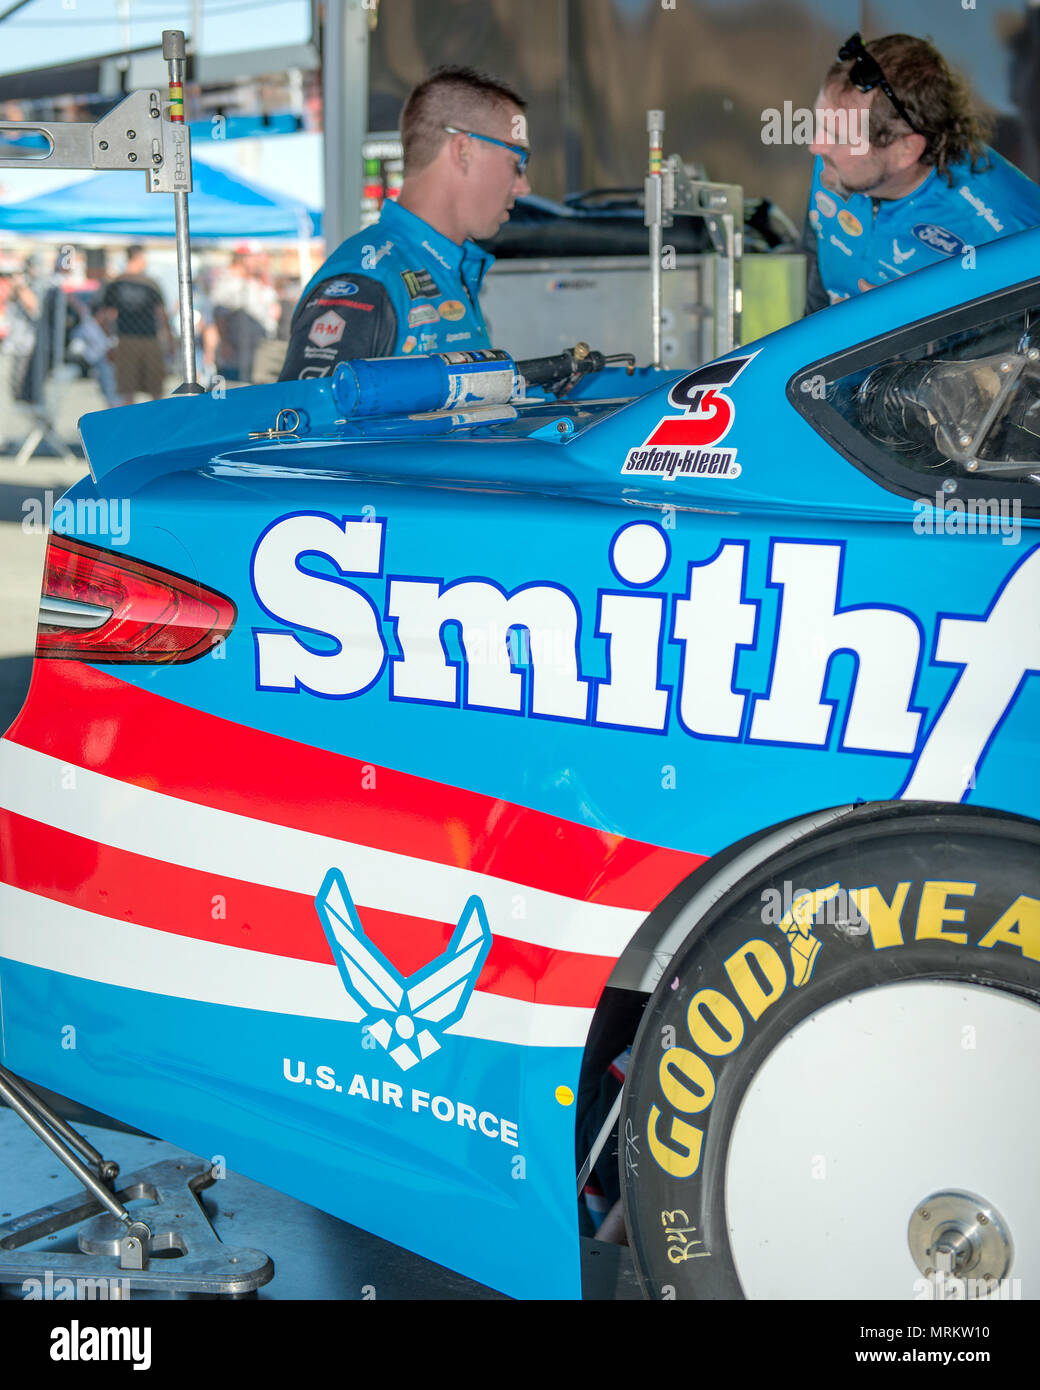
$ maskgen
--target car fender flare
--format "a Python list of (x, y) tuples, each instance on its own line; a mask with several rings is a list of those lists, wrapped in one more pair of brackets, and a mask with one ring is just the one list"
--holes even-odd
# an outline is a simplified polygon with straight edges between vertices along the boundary
[[(606, 987), (651, 994), (675, 954), (695, 926), (719, 900), (772, 855), (862, 809), (861, 805), (847, 804), (796, 817), (750, 835), (715, 854), (679, 884), (646, 917), (617, 960)], [(882, 803), (869, 803), (873, 808)]]
[(717, 904), (770, 858), (844, 820), (873, 820), (880, 816), (919, 814), (923, 807), (945, 813), (990, 813), (1020, 820), (1034, 820), (996, 807), (913, 801), (875, 801), (837, 806), (803, 815), (754, 833), (717, 853), (675, 887), (642, 923), (616, 962), (606, 987), (651, 995), (684, 941), (709, 917)]

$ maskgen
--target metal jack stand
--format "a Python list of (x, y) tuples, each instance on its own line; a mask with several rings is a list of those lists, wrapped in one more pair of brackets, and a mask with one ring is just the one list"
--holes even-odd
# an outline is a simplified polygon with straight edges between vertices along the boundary
[(662, 230), (674, 223), (674, 214), (703, 217), (715, 250), (714, 337), (714, 357), (722, 356), (740, 344), (741, 285), (740, 272), (743, 249), (743, 187), (690, 178), (679, 155), (661, 157), (665, 120), (663, 110), (651, 110), (646, 114), (649, 143), (649, 167), (644, 186), (644, 223), (649, 229), (652, 366), (661, 367), (661, 320)]
[(204, 388), (197, 382), (187, 196), (192, 190), (190, 134), (184, 119), (183, 84), (185, 61), (185, 40), (182, 30), (164, 30), (162, 44), (170, 76), (165, 106), (157, 89), (134, 91), (96, 123), (0, 121), (0, 139), (9, 139), (9, 133), (43, 136), (49, 151), (41, 156), (0, 157), (0, 168), (52, 168), (122, 170), (144, 173), (148, 192), (170, 192), (174, 197), (181, 335), (181, 354), (184, 380), (173, 394), (203, 394)]
[[(119, 1166), (105, 1158), (36, 1095), (26, 1083), (0, 1066), (0, 1095), (82, 1183), (88, 1196), (75, 1196), (0, 1224), (0, 1285), (35, 1279), (43, 1289), (60, 1287), (62, 1298), (103, 1281), (113, 1297), (128, 1296), (134, 1288), (243, 1297), (273, 1278), (273, 1263), (261, 1250), (225, 1246), (213, 1229), (199, 1201), (199, 1194), (216, 1180), (207, 1162), (160, 1162), (122, 1179), (116, 1188)], [(45, 1250), (24, 1250), (27, 1245), (78, 1225), (79, 1254)], [(148, 1203), (144, 1211), (128, 1209), (128, 1202)]]
[(49, 416), (37, 411), (35, 424), (19, 448), (15, 460), (15, 466), (24, 466), (35, 454), (40, 444), (45, 441), (66, 465), (78, 464), (83, 461), (76, 457), (56, 432)]

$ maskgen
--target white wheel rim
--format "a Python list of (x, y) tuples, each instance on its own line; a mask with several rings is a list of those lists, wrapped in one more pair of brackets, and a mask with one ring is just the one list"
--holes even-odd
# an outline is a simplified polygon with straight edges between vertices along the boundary
[(1040, 1194), (1035, 1157), (1040, 1136), (1040, 1086), (1035, 1061), (1040, 1054), (1040, 1007), (1002, 990), (932, 980), (881, 986), (832, 1003), (804, 1020), (788, 1034), (760, 1068), (740, 1106), (731, 1136), (726, 1171), (726, 1212), (737, 1273), (747, 1298), (916, 1299), (930, 1297), (929, 1284), (910, 1254), (906, 1227), (916, 1207), (929, 1195), (947, 1188), (968, 1190), (990, 1201), (1005, 1217), (1016, 1250), (1002, 1297), (1040, 1297)]

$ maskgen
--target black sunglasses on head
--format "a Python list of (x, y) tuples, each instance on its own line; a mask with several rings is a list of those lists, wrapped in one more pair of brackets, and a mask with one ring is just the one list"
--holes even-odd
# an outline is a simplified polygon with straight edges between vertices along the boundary
[(839, 61), (854, 60), (849, 73), (849, 80), (860, 92), (867, 92), (879, 87), (889, 99), (903, 121), (917, 134), (923, 134), (911, 119), (902, 103), (898, 99), (887, 81), (877, 61), (867, 50), (858, 31), (840, 47), (838, 54)]

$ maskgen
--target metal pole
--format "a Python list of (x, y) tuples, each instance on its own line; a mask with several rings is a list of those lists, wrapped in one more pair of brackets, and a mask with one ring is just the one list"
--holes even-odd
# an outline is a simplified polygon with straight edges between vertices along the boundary
[[(175, 191), (173, 195), (175, 216), (182, 371), (184, 379), (178, 390), (183, 393), (196, 393), (201, 391), (197, 381), (194, 313), (192, 287), (187, 192)], [(174, 125), (184, 125), (183, 84), (185, 61), (185, 38), (182, 30), (164, 30), (162, 38), (163, 58), (168, 62), (169, 76), (170, 122)]]
[(706, 216), (706, 221), (715, 243), (715, 300), (714, 323), (714, 356), (722, 356), (741, 342), (741, 268), (743, 231), (737, 222), (737, 214), (729, 208), (729, 200), (722, 193), (709, 197), (709, 203), (727, 207), (722, 213)]
[(88, 1167), (44, 1124), (13, 1087), (0, 1075), (0, 1095), (6, 1102), (73, 1173), (92, 1196), (112, 1215), (127, 1225), (133, 1221), (131, 1215), (127, 1210)]
[(322, 85), (325, 199), (323, 234), (327, 252), (360, 228), (363, 175), (361, 148), (368, 128), (368, 56), (369, 12), (360, 0), (328, 0), (325, 6), (322, 39)]
[(665, 122), (663, 110), (649, 110), (647, 114), (647, 129), (649, 137), (649, 171), (645, 181), (644, 220), (649, 230), (651, 324), (651, 365), (656, 368), (661, 367), (661, 322), (663, 198), (662, 161), (663, 130)]
[(107, 1174), (118, 1175), (118, 1165), (106, 1162), (100, 1152), (95, 1148), (57, 1113), (48, 1106), (19, 1078), (5, 1068), (0, 1067), (0, 1079), (17, 1092), (23, 1101), (43, 1117), (46, 1123), (72, 1147), (103, 1177)]
[(570, 0), (560, 0), (559, 42), (561, 81), (561, 127), (564, 145), (564, 193), (573, 193), (585, 186), (581, 180), (582, 154), (580, 135), (575, 123), (575, 105), (571, 95), (573, 77), (571, 65), (572, 59), (572, 15)]
[(597, 1135), (592, 1148), (586, 1158), (578, 1175), (577, 1184), (578, 1195), (580, 1196), (588, 1180), (589, 1176), (619, 1117), (623, 1098), (623, 1088), (618, 1093), (612, 1106)]

